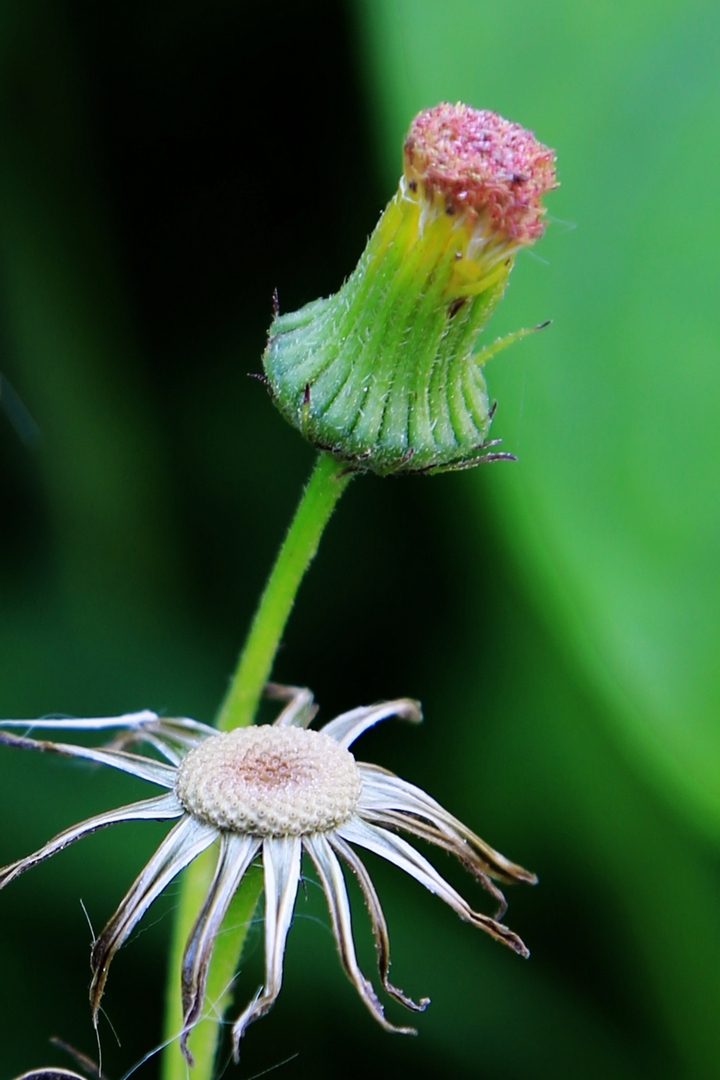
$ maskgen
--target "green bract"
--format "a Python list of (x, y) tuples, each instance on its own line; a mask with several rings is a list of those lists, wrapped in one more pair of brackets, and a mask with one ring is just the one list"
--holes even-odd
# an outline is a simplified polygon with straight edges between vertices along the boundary
[(336, 295), (274, 319), (263, 363), (269, 387), (281, 412), (309, 441), (357, 467), (380, 473), (437, 471), (466, 467), (504, 455), (489, 452), (488, 436), (492, 414), (482, 368), (489, 356), (527, 331), (521, 331), (475, 355), (476, 339), (502, 295), (518, 248), (532, 243), (542, 232), (540, 196), (554, 185), (553, 154), (524, 129), (495, 115), (461, 106), (442, 105), (416, 116), (405, 143), (405, 168), (398, 192), (385, 210), (356, 269)]

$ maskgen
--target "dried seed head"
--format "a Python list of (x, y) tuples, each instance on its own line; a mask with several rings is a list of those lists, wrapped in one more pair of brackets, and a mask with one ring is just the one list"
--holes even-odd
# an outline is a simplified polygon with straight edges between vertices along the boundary
[(296, 836), (332, 830), (350, 818), (355, 811), (361, 788), (360, 774), (352, 754), (323, 733), (295, 728), (252, 726), (220, 734), (207, 740), (189, 753), (179, 766), (176, 787), (177, 797), (192, 815), (219, 828), (259, 836)]

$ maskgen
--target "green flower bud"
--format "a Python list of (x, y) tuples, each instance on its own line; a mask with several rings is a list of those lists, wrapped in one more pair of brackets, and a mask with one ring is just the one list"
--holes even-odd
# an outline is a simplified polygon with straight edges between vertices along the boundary
[(490, 355), (529, 331), (521, 331), (475, 354), (477, 337), (503, 293), (518, 249), (533, 243), (543, 233), (542, 195), (556, 186), (553, 151), (539, 143), (531, 133), (491, 112), (445, 103), (415, 116), (404, 144), (404, 172), (397, 192), (384, 212), (353, 274), (335, 295), (310, 303), (295, 313), (275, 316), (263, 361), (268, 385), (279, 410), (308, 440), (358, 468), (385, 474), (396, 472), (430, 472), (467, 467), (502, 455), (488, 452), (492, 413), (482, 369)]

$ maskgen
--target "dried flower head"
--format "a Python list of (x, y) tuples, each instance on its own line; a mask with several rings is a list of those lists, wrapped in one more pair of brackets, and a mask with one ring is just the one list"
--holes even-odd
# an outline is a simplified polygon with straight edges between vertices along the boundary
[(62, 1068), (51, 1067), (24, 1073), (14, 1080), (85, 1080), (78, 1073)]
[(295, 313), (275, 315), (264, 359), (265, 373), (273, 398), (285, 417), (312, 442), (356, 467), (377, 472), (435, 472), (466, 467), (501, 457), (488, 437), (492, 412), (481, 367), (491, 355), (529, 331), (521, 331), (475, 354), (477, 338), (505, 289), (517, 251), (537, 241), (543, 230), (542, 197), (555, 186), (554, 153), (523, 128), (491, 112), (444, 103), (415, 116), (404, 144), (404, 169), (397, 192), (384, 212), (355, 270), (336, 295), (310, 304)]
[[(280, 992), (285, 944), (296, 900), (303, 851), (311, 858), (326, 896), (342, 964), (373, 1017), (388, 1031), (413, 1032), (389, 1022), (371, 983), (360, 971), (355, 954), (349, 901), (341, 863), (349, 867), (360, 885), (369, 910), (376, 942), (380, 980), (387, 993), (410, 1009), (423, 1011), (429, 999), (416, 1003), (389, 982), (389, 945), (386, 923), (375, 888), (354, 846), (375, 852), (402, 869), (446, 902), (458, 915), (523, 956), (529, 955), (521, 939), (500, 922), (507, 905), (493, 880), (534, 882), (536, 877), (501, 856), (420, 789), (377, 766), (356, 761), (348, 748), (367, 728), (392, 715), (415, 721), (421, 718), (418, 704), (407, 699), (356, 709), (339, 716), (317, 731), (307, 728), (316, 711), (309, 692), (271, 686), (272, 696), (290, 699), (273, 726), (240, 727), (225, 733), (189, 719), (161, 719), (153, 712), (79, 721), (4, 721), (2, 727), (115, 730), (119, 733), (111, 746), (97, 748), (38, 740), (1, 731), (0, 743), (87, 759), (116, 768), (167, 789), (162, 795), (100, 814), (61, 832), (38, 851), (0, 870), (0, 887), (83, 836), (115, 822), (146, 819), (177, 820), (94, 943), (91, 956), (92, 977), (90, 999), (95, 1021), (112, 959), (152, 903), (180, 871), (214, 842), (220, 842), (215, 874), (186, 945), (182, 973), (183, 1030), (180, 1038), (188, 1061), (187, 1035), (201, 1017), (212, 951), (234, 893), (253, 861), (261, 857), (264, 871), (265, 935), (265, 983), (234, 1023), (232, 1031), (235, 1056), (246, 1027), (268, 1011)], [(495, 918), (475, 911), (413, 846), (397, 834), (401, 830), (453, 853), (500, 905)], [(126, 749), (136, 743), (154, 749), (164, 760)]]
[(430, 204), (440, 201), (439, 211), (451, 214), (467, 214), (471, 229), (482, 221), (485, 235), (495, 234), (498, 245), (504, 245), (505, 251), (533, 243), (544, 231), (542, 196), (556, 186), (553, 151), (537, 141), (531, 132), (491, 111), (474, 109), (466, 105), (443, 103), (420, 113), (414, 118), (404, 144), (404, 178), (409, 189)]

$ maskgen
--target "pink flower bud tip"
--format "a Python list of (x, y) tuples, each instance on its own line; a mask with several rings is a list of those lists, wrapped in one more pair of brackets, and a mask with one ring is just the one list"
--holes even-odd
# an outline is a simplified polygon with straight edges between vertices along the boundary
[(471, 221), (484, 218), (490, 228), (520, 246), (531, 244), (541, 236), (544, 229), (542, 195), (557, 186), (554, 164), (555, 152), (540, 143), (531, 132), (491, 111), (475, 109), (463, 104), (442, 103), (418, 114), (413, 121), (404, 144), (405, 180), (412, 193), (420, 188), (427, 199), (443, 198), (448, 214), (466, 213)]

